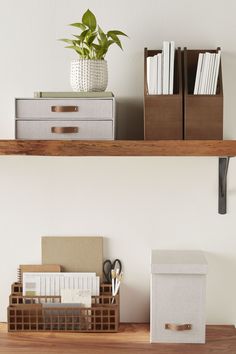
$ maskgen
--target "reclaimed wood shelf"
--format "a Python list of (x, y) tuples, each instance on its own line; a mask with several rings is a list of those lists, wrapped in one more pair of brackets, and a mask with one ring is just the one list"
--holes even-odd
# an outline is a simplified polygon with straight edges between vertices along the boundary
[(227, 184), (227, 175), (230, 157), (236, 156), (236, 140), (152, 140), (125, 140), (103, 141), (59, 140), (0, 140), (0, 155), (53, 156), (132, 156), (192, 156), (219, 157), (219, 175), (218, 212), (221, 214), (226, 214)]
[(236, 140), (158, 140), (154, 141), (146, 140), (125, 140), (103, 141), (90, 141), (68, 140), (0, 140), (0, 155), (21, 155), (44, 156), (201, 156), (230, 157), (236, 156)]
[(109, 354), (131, 354), (135, 353), (140, 354), (211, 354), (236, 354), (236, 328), (232, 325), (210, 325), (206, 327), (206, 344), (182, 344), (154, 343), (150, 344), (149, 340), (150, 336), (149, 328), (149, 324), (121, 324), (118, 333), (101, 333), (97, 334), (91, 333), (82, 333), (78, 334), (66, 333), (33, 333), (29, 332), (25, 333), (11, 334), (7, 333), (7, 324), (0, 324), (0, 337), (1, 345), (0, 353), (9, 354), (14, 354), (18, 353), (31, 354), (55, 353), (60, 354), (66, 353)]

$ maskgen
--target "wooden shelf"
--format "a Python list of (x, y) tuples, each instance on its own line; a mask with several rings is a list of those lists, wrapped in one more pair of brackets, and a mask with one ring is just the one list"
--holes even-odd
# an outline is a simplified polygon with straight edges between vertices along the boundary
[(11, 354), (20, 353), (29, 354), (56, 353), (60, 354), (65, 353), (78, 353), (97, 354), (101, 353), (106, 354), (115, 354), (119, 353), (126, 354), (140, 353), (145, 354), (205, 354), (209, 353), (222, 354), (236, 354), (236, 333), (235, 326), (231, 325), (221, 325), (215, 326), (211, 325), (206, 327), (206, 344), (202, 345), (196, 344), (179, 344), (157, 343), (149, 344), (150, 337), (149, 324), (121, 324), (118, 333), (101, 333), (97, 334), (91, 333), (81, 333), (77, 334), (65, 333), (32, 333), (32, 332), (12, 334), (7, 333), (7, 324), (0, 324), (0, 329), (1, 353)]
[(192, 156), (219, 157), (219, 177), (218, 210), (220, 214), (226, 214), (227, 180), (227, 174), (230, 157), (236, 156), (236, 140), (157, 140), (153, 141), (147, 140), (126, 140), (104, 141), (89, 141), (67, 140), (0, 140), (0, 155), (45, 156), (134, 156)]
[(132, 140), (98, 141), (83, 141), (47, 140), (0, 140), (0, 155), (22, 155), (45, 156), (201, 156), (230, 157), (236, 156), (236, 140), (159, 140), (155, 141), (141, 140), (136, 141)]

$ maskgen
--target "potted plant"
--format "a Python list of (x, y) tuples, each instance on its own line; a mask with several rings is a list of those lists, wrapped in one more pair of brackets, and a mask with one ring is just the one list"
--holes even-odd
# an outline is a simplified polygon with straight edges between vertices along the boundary
[(80, 58), (71, 62), (71, 84), (73, 91), (105, 91), (108, 83), (108, 73), (107, 64), (105, 57), (111, 45), (116, 44), (122, 49), (122, 45), (119, 36), (127, 36), (126, 34), (118, 30), (111, 30), (105, 33), (97, 23), (95, 15), (88, 9), (82, 16), (82, 22), (74, 23), (69, 25), (78, 28), (82, 32), (78, 35), (72, 35), (75, 37), (71, 39), (62, 39), (60, 40), (69, 44), (66, 48), (74, 49)]

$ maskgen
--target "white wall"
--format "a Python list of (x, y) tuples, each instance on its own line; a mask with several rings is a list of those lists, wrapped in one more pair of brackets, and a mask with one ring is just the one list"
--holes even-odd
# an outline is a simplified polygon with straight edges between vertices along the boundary
[[(122, 321), (147, 321), (149, 308), (149, 256), (151, 248), (191, 249), (205, 249), (209, 263), (207, 319), (209, 323), (236, 323), (235, 294), (236, 245), (235, 230), (236, 202), (236, 161), (232, 160), (229, 172), (229, 183), (228, 214), (224, 216), (217, 215), (217, 158), (70, 158), (0, 157), (0, 234), (2, 240), (0, 250), (0, 320), (4, 320), (11, 282), (15, 279), (17, 264), (40, 262), (40, 236), (45, 235), (103, 235), (105, 239), (105, 256), (122, 258), (125, 270), (125, 280), (122, 287)], [(225, 138), (236, 138), (235, 109), (236, 75), (235, 0), (225, 2), (218, 0), (198, 1), (184, 0), (172, 1), (160, 0), (138, 1), (72, 0), (0, 0), (0, 29), (1, 43), (0, 66), (0, 138), (14, 138), (14, 97), (30, 97), (35, 90), (69, 90), (69, 61), (75, 56), (56, 39), (70, 35), (70, 29), (66, 24), (76, 21), (88, 7), (95, 12), (104, 29), (118, 28), (128, 33), (131, 39), (124, 41), (124, 53), (114, 47), (107, 58), (109, 62), (109, 88), (117, 95), (119, 138), (137, 138), (141, 136), (142, 117), (143, 67), (143, 47), (159, 48), (164, 39), (174, 39), (177, 45), (192, 48), (214, 48), (220, 45), (223, 49), (223, 67), (225, 102)]]

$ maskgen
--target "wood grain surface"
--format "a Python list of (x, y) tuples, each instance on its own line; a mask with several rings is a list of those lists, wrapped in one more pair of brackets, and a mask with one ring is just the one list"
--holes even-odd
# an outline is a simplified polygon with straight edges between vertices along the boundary
[(236, 140), (165, 140), (146, 141), (142, 140), (137, 141), (133, 140), (97, 141), (89, 141), (41, 140), (0, 140), (0, 155), (23, 155), (46, 156), (236, 156)]
[(207, 344), (149, 344), (149, 326), (146, 324), (121, 324), (119, 333), (101, 334), (86, 334), (70, 333), (66, 334), (50, 333), (7, 333), (6, 328), (6, 324), (0, 324), (0, 353), (9, 354), (23, 353), (28, 354), (54, 353), (55, 354), (69, 354), (73, 353), (82, 354), (123, 354), (144, 354), (148, 353), (165, 354), (236, 354), (236, 330), (234, 326), (207, 326)]

